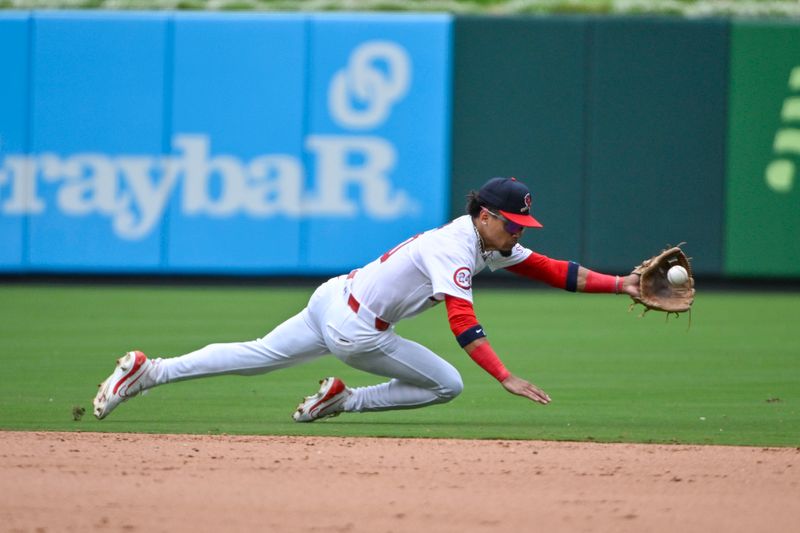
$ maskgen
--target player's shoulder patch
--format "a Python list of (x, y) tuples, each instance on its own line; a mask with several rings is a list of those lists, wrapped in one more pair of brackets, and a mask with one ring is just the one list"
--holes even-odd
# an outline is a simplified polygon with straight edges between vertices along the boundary
[(453, 277), (454, 283), (459, 287), (463, 289), (467, 290), (471, 289), (472, 271), (467, 267), (463, 266), (455, 270)]

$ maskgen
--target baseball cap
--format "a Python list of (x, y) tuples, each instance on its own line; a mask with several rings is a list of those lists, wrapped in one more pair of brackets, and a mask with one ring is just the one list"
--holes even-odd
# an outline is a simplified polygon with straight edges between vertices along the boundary
[(531, 195), (527, 186), (514, 178), (494, 177), (487, 181), (478, 191), (478, 197), (481, 202), (496, 209), (509, 220), (526, 227), (543, 227), (541, 223), (531, 216)]

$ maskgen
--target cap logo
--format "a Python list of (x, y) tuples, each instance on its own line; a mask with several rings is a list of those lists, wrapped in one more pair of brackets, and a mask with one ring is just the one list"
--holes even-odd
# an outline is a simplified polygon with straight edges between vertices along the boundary
[(521, 213), (529, 213), (530, 211), (531, 206), (532, 202), (530, 193), (527, 193), (524, 198), (524, 203), (525, 205), (520, 210)]

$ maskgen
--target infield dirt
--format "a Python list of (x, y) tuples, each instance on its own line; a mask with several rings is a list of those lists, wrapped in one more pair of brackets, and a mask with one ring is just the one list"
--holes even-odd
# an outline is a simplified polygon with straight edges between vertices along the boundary
[(0, 432), (0, 531), (148, 531), (392, 532), (597, 531), (634, 532), (775, 532), (796, 531), (800, 520), (800, 449), (707, 446), (403, 439)]

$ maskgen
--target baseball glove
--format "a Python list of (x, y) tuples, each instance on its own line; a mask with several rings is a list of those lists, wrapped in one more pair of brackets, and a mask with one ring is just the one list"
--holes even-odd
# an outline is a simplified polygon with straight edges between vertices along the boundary
[[(631, 272), (639, 275), (639, 297), (632, 297), (633, 301), (632, 308), (637, 304), (642, 304), (645, 308), (642, 314), (652, 310), (678, 314), (689, 311), (693, 302), (695, 293), (694, 284), (690, 260), (678, 245), (664, 250), (659, 254), (644, 261)], [(684, 267), (688, 275), (688, 279), (683, 283), (676, 285), (671, 284), (667, 274), (670, 268), (678, 265)]]

